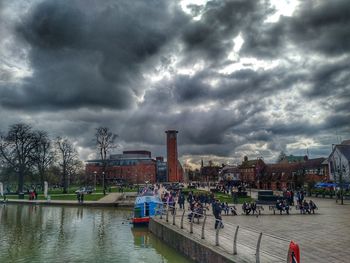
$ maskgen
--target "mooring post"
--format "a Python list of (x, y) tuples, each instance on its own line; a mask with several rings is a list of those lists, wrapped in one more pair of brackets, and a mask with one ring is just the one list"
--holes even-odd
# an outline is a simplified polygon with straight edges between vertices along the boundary
[(205, 213), (202, 227), (202, 230), (201, 239), (205, 239), (205, 237), (204, 233), (206, 221), (207, 217)]
[(233, 254), (236, 255), (237, 253), (237, 239), (238, 235), (239, 225), (237, 225), (235, 232), (234, 238), (233, 249)]
[(262, 237), (262, 233), (260, 233), (259, 236), (256, 249), (256, 263), (260, 263), (260, 246)]
[(192, 235), (193, 231), (193, 225), (194, 217), (195, 213), (193, 211), (192, 213), (190, 225), (190, 232)]
[(219, 230), (221, 229), (222, 225), (222, 221), (218, 219), (214, 219), (216, 220), (220, 221), (219, 222), (217, 226), (216, 233), (216, 238), (215, 245), (218, 246), (219, 246)]
[(169, 206), (167, 206), (166, 215), (166, 222), (168, 222)]
[(176, 207), (174, 207), (173, 210), (173, 225), (175, 225), (175, 221), (176, 211)]
[(184, 209), (181, 219), (181, 229), (185, 228), (183, 226), (183, 221), (185, 213), (185, 211)]

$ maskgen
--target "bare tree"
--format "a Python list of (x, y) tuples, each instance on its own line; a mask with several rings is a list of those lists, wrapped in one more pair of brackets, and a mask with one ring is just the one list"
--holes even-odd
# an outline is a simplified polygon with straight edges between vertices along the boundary
[(38, 131), (37, 134), (38, 142), (35, 148), (34, 149), (34, 164), (36, 167), (38, 171), (42, 188), (43, 190), (44, 188), (44, 182), (46, 174), (47, 171), (50, 165), (53, 164), (55, 157), (55, 152), (52, 146), (51, 140), (49, 138), (47, 133), (43, 131)]
[[(106, 160), (107, 158), (107, 154), (112, 148), (116, 148), (115, 141), (118, 136), (110, 131), (108, 127), (100, 127), (96, 129), (96, 131), (95, 138), (98, 151), (103, 164), (103, 174), (105, 174), (107, 164)], [(102, 180), (103, 188), (105, 188), (105, 180), (104, 176)]]
[(25, 175), (29, 170), (33, 164), (33, 158), (34, 150), (38, 143), (38, 138), (33, 130), (31, 126), (23, 123), (19, 123), (17, 124), (11, 125), (7, 134), (0, 136), (0, 155), (8, 166), (14, 169), (18, 176), (18, 191), (19, 193), (23, 192)]
[(56, 144), (58, 152), (59, 158), (59, 164), (61, 168), (62, 176), (63, 189), (63, 193), (67, 193), (68, 183), (68, 176), (70, 176), (72, 171), (77, 163), (78, 159), (78, 155), (77, 152), (72, 144), (68, 139), (59, 137), (56, 140)]

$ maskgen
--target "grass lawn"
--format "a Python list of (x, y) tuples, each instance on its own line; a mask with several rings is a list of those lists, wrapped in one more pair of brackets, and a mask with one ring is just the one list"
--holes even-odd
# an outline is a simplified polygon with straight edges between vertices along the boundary
[[(74, 194), (50, 194), (51, 200), (70, 200), (75, 201), (77, 200), (77, 196)], [(104, 197), (103, 193), (92, 193), (94, 194), (90, 194), (84, 195), (84, 201), (96, 201)], [(8, 195), (7, 197), (9, 200), (12, 199), (18, 199), (18, 195)], [(45, 200), (45, 199), (44, 195), (38, 195), (38, 200)], [(25, 194), (24, 199), (25, 200), (29, 200), (29, 196)]]
[[(214, 193), (214, 197), (222, 202), (233, 203), (233, 199), (231, 195), (226, 194), (222, 193)], [(209, 192), (207, 191), (194, 189), (189, 189), (187, 188), (182, 190), (182, 191), (186, 196), (191, 191), (193, 191), (194, 194), (198, 193), (199, 194), (203, 193), (205, 194), (209, 194)], [(237, 199), (238, 204), (242, 204), (245, 202), (250, 202), (254, 200), (254, 199), (249, 196), (245, 197), (238, 197)]]

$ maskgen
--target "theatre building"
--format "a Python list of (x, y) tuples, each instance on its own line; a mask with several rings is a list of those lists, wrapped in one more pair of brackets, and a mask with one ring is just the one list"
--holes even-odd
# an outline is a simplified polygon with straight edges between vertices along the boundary
[[(154, 184), (157, 180), (157, 169), (158, 165), (156, 160), (152, 159), (151, 152), (147, 151), (125, 151), (121, 154), (114, 154), (110, 155), (110, 158), (106, 160), (106, 166), (104, 175), (103, 173), (103, 162), (100, 160), (90, 160), (86, 161), (86, 170), (87, 176), (91, 175), (92, 177), (96, 176), (97, 183), (101, 183), (104, 176), (105, 182), (111, 184), (121, 180), (124, 181), (135, 184), (142, 184), (147, 181)], [(161, 160), (161, 158), (157, 158)]]

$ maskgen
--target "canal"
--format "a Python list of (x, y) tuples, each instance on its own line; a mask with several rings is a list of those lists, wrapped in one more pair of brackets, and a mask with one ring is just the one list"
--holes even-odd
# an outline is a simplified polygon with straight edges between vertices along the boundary
[(169, 262), (191, 262), (148, 232), (147, 228), (133, 228), (129, 221), (131, 211), (112, 208), (98, 208), (72, 207), (0, 204), (0, 263), (15, 262), (27, 263), (40, 262), (117, 262), (148, 263)]

